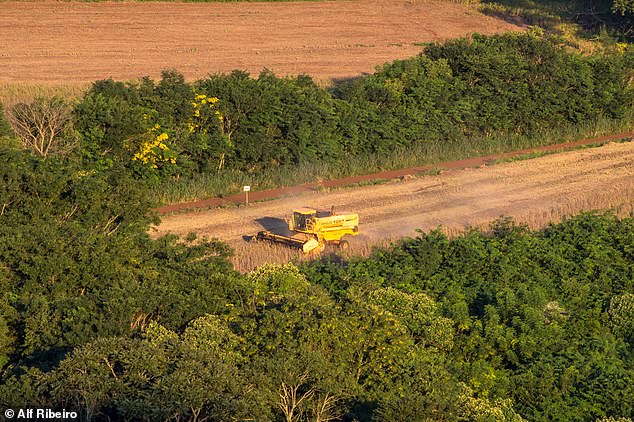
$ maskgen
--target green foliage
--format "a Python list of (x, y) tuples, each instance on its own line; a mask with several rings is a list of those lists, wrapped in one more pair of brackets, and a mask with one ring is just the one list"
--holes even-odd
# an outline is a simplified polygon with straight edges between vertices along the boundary
[(257, 406), (246, 380), (238, 376), (238, 369), (236, 365), (240, 363), (239, 341), (217, 317), (204, 316), (192, 321), (181, 335), (152, 322), (144, 330), (142, 338), (129, 339), (121, 338), (103, 338), (87, 344), (77, 349), (61, 363), (56, 370), (47, 375), (47, 382), (50, 386), (54, 402), (67, 407), (78, 407), (83, 409), (86, 420), (96, 416), (106, 417), (162, 420), (175, 417), (206, 417), (215, 420), (226, 420), (232, 417), (246, 417), (251, 406)]
[[(553, 127), (568, 127), (608, 119), (627, 120), (632, 108), (632, 91), (629, 83), (634, 63), (632, 51), (626, 49), (608, 54), (586, 56), (568, 51), (556, 40), (533, 30), (525, 33), (474, 37), (427, 45), (420, 56), (383, 65), (374, 75), (353, 80), (337, 82), (329, 91), (319, 87), (307, 76), (279, 78), (265, 70), (256, 79), (239, 70), (227, 75), (213, 75), (189, 85), (175, 70), (164, 71), (158, 84), (146, 77), (136, 84), (110, 81), (97, 81), (75, 109), (75, 125), (81, 136), (81, 150), (86, 161), (100, 169), (119, 162), (139, 176), (166, 188), (178, 180), (218, 180), (226, 187), (225, 173), (233, 178), (258, 179), (263, 174), (278, 174), (293, 168), (326, 167), (336, 169), (348, 168), (349, 162), (372, 162), (375, 157), (398, 156), (411, 151), (427, 151), (436, 162), (445, 149), (463, 156), (470, 150), (486, 149), (493, 137), (503, 139), (502, 146), (508, 148), (513, 136), (529, 135), (542, 140), (541, 134)], [(227, 189), (218, 187), (214, 193), (223, 195)], [(471, 139), (477, 139), (477, 147), (471, 145)]]
[(408, 294), (390, 287), (391, 288), (376, 290), (370, 293), (368, 298), (369, 302), (395, 315), (408, 329), (413, 338), (421, 345), (425, 347), (435, 347), (443, 349), (451, 349), (454, 333), (452, 327), (453, 322), (449, 319), (441, 317), (437, 314), (436, 305), (434, 301), (422, 293)]
[[(292, 264), (264, 266), (245, 276), (235, 273), (227, 260), (232, 250), (215, 240), (166, 236), (153, 240), (147, 232), (157, 221), (147, 183), (211, 173), (247, 175), (284, 166), (332, 165), (418, 148), (431, 156), (461, 145), (473, 154), (496, 147), (483, 142), (495, 133), (539, 133), (547, 126), (629, 116), (633, 96), (628, 82), (633, 66), (631, 51), (603, 56), (579, 56), (534, 33), (480, 37), (427, 46), (425, 55), (383, 66), (375, 75), (337, 85), (331, 92), (319, 88), (307, 77), (279, 78), (265, 71), (256, 80), (241, 72), (216, 75), (189, 85), (176, 71), (165, 71), (158, 83), (146, 78), (135, 84), (99, 80), (74, 110), (74, 126), (80, 134), (79, 154), (44, 158), (4, 145), (0, 150), (0, 404), (4, 407), (33, 406), (79, 410), (85, 420), (335, 420), (613, 420), (633, 417), (634, 401), (634, 219), (586, 213), (535, 233), (504, 218), (493, 223), (488, 232), (471, 231), (452, 240), (436, 230), (373, 252), (369, 258), (306, 263), (300, 270)], [(483, 143), (465, 143), (473, 135)]]
[(211, 97), (220, 98), (220, 111), (224, 119), (224, 134), (231, 138), (231, 145), (235, 148), (230, 153), (234, 167), (254, 171), (266, 167), (310, 161), (327, 160), (338, 155), (339, 146), (334, 113), (333, 99), (307, 76), (279, 79), (268, 71), (262, 72), (257, 80), (252, 79), (245, 73), (236, 71), (227, 76), (216, 75), (197, 83), (197, 90)]
[[(68, 258), (65, 249), (60, 247), (56, 261), (71, 277), (46, 266), (26, 272), (32, 265), (19, 266), (3, 248), (5, 295), (0, 302), (0, 332), (5, 334), (0, 350), (5, 366), (0, 394), (2, 405), (35, 403), (41, 406), (78, 409), (85, 419), (201, 419), (224, 420), (234, 417), (263, 420), (472, 420), (604, 420), (633, 417), (634, 369), (631, 343), (634, 254), (633, 218), (619, 220), (611, 215), (584, 214), (534, 233), (505, 219), (493, 223), (489, 232), (471, 232), (451, 240), (436, 230), (377, 251), (369, 258), (356, 258), (346, 262), (323, 261), (306, 264), (301, 270), (292, 265), (266, 265), (245, 276), (230, 273), (222, 247), (190, 237), (182, 244), (169, 237), (151, 241), (130, 225), (111, 233), (123, 247), (110, 255), (106, 247), (93, 254), (71, 236), (55, 245), (71, 244), (79, 256)], [(80, 256), (90, 254), (102, 277), (89, 284), (73, 267), (92, 274)], [(30, 242), (31, 260), (51, 253), (36, 250)], [(28, 244), (14, 233), (15, 246)]]
[[(614, 117), (622, 116), (632, 103), (631, 91), (627, 89), (628, 80), (618, 76), (626, 66), (621, 56), (589, 59), (566, 51), (554, 43), (533, 34), (511, 34), (495, 36), (474, 35), (471, 39), (461, 39), (428, 46), (424, 55), (417, 58), (394, 62), (366, 80), (383, 87), (384, 92), (392, 92), (393, 113), (401, 107), (398, 117), (415, 125), (424, 125), (428, 138), (430, 129), (438, 131), (432, 138), (450, 136), (450, 128), (454, 128), (466, 136), (504, 132), (531, 132), (544, 127), (576, 123), (603, 115)], [(373, 102), (383, 105), (384, 101), (370, 97)], [(450, 126), (441, 131), (443, 119)], [(394, 97), (394, 87), (398, 87), (400, 94)]]
[(0, 276), (3, 292), (0, 302), (0, 333), (4, 333), (0, 346), (0, 363), (28, 361), (45, 367), (63, 355), (69, 349), (97, 337), (124, 335), (154, 319), (172, 328), (180, 327), (201, 313), (222, 309), (224, 292), (229, 292), (225, 282), (234, 276), (225, 258), (231, 253), (225, 245), (205, 240), (183, 245), (175, 236), (151, 240), (147, 232), (150, 224), (157, 221), (149, 210), (153, 203), (143, 185), (115, 167), (102, 172), (82, 170), (71, 162), (52, 159), (42, 160), (20, 151), (2, 150), (0, 154), (5, 165), (0, 167), (0, 222), (0, 260), (3, 264)]
[(8, 122), (3, 105), (0, 102), (0, 138), (6, 137), (10, 137), (14, 136), (14, 133), (9, 122)]
[[(354, 259), (344, 265), (327, 262), (309, 264), (304, 270), (312, 280), (327, 287), (339, 297), (357, 286), (379, 285), (389, 293), (381, 302), (411, 327), (414, 314), (399, 291), (417, 295), (423, 294), (437, 303), (439, 312), (451, 320), (455, 331), (450, 355), (454, 373), (474, 394), (477, 399), (500, 404), (509, 399), (513, 410), (529, 420), (589, 420), (611, 415), (632, 417), (634, 367), (632, 363), (631, 297), (634, 290), (633, 219), (619, 220), (609, 215), (584, 214), (535, 233), (504, 219), (496, 222), (488, 234), (474, 231), (450, 241), (437, 230), (403, 241), (393, 249), (375, 251), (370, 259)], [(396, 421), (398, 407), (386, 402), (379, 412)], [(487, 405), (468, 399), (463, 402), (483, 410)], [(413, 303), (420, 307), (427, 300), (419, 299)], [(443, 338), (436, 333), (431, 339)], [(508, 403), (500, 408), (510, 408)]]
[(617, 296), (613, 296), (610, 302), (608, 312), (613, 333), (632, 345), (634, 344), (634, 294), (627, 293)]

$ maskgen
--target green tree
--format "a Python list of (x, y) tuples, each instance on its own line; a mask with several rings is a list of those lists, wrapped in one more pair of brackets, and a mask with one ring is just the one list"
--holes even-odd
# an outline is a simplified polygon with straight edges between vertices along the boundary
[(231, 252), (226, 245), (204, 239), (180, 243), (175, 235), (153, 240), (148, 235), (149, 225), (157, 221), (151, 209), (154, 203), (145, 187), (119, 168), (99, 172), (82, 170), (70, 162), (54, 159), (42, 160), (23, 152), (6, 150), (0, 153), (7, 164), (0, 168), (0, 215), (0, 259), (3, 263), (3, 282), (6, 288), (0, 308), (14, 338), (18, 360), (38, 357), (42, 363), (61, 355), (68, 349), (100, 336), (124, 336), (154, 319), (173, 329), (207, 312), (223, 309), (225, 298), (233, 296), (228, 279), (236, 276), (227, 260)]
[(624, 294), (613, 297), (610, 301), (608, 312), (610, 319), (610, 325), (614, 334), (620, 337), (631, 345), (634, 344), (634, 293), (624, 293)]
[(16, 135), (13, 131), (5, 113), (4, 107), (1, 102), (0, 105), (0, 137), (11, 137)]
[(83, 410), (86, 420), (96, 416), (116, 418), (153, 419), (188, 418), (193, 421), (206, 419), (223, 420), (257, 416), (257, 403), (245, 379), (238, 371), (238, 366), (243, 360), (239, 351), (240, 341), (217, 317), (207, 315), (192, 321), (181, 335), (152, 322), (145, 328), (141, 339), (110, 338), (100, 339), (78, 348), (47, 376), (56, 405), (73, 406)]

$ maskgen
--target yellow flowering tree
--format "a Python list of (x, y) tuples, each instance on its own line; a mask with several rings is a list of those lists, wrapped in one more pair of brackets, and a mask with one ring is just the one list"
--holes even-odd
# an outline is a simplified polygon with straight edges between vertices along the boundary
[(163, 169), (168, 166), (176, 164), (176, 155), (167, 143), (169, 136), (156, 121), (157, 117), (155, 112), (150, 114), (144, 114), (143, 119), (146, 124), (147, 128), (142, 134), (127, 141), (128, 148), (133, 152), (132, 161), (140, 163), (145, 170), (150, 169), (154, 170)]
[(194, 135), (199, 148), (210, 151), (213, 157), (218, 160), (217, 172), (221, 172), (225, 165), (227, 155), (231, 150), (233, 146), (230, 133), (225, 130), (225, 118), (219, 109), (219, 104), (220, 100), (216, 97), (209, 97), (204, 94), (197, 94), (192, 102), (193, 109), (192, 118), (188, 126), (189, 132)]

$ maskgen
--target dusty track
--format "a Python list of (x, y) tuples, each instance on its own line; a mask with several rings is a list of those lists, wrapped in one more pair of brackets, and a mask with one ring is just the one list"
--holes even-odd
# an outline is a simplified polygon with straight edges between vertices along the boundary
[(400, 58), (412, 56), (420, 51), (420, 43), (452, 38), (475, 32), (487, 34), (521, 29), (504, 21), (482, 15), (476, 8), (447, 1), (419, 0), (368, 0), (266, 3), (84, 2), (42, 0), (26, 2), (0, 1), (0, 82), (83, 82), (112, 77), (119, 80), (132, 79), (147, 75), (156, 78), (164, 68), (176, 68), (189, 79), (203, 78), (210, 73), (242, 69), (256, 74), (266, 67), (281, 75), (307, 73), (319, 80), (355, 76), (374, 71), (375, 66)]
[[(330, 188), (344, 187), (356, 184), (410, 176), (433, 170), (463, 169), (469, 167), (478, 167), (500, 159), (508, 159), (524, 155), (536, 153), (568, 150), (576, 147), (606, 143), (610, 141), (621, 140), (634, 137), (634, 133), (629, 132), (610, 135), (598, 138), (584, 139), (565, 143), (555, 144), (487, 156), (482, 156), (447, 162), (436, 163), (424, 166), (393, 170), (372, 174), (360, 175), (330, 180), (268, 190), (250, 192), (250, 198), (252, 202), (275, 199), (283, 196), (296, 195), (301, 193)], [(242, 204), (246, 200), (242, 193), (220, 198), (216, 197), (203, 200), (166, 205), (159, 208), (157, 212), (164, 214), (216, 207), (235, 204)]]
[(567, 152), (524, 161), (517, 161), (480, 168), (450, 171), (436, 176), (426, 176), (398, 182), (324, 192), (305, 193), (300, 196), (269, 201), (246, 207), (218, 209), (165, 216), (156, 234), (196, 232), (200, 235), (223, 239), (236, 248), (235, 266), (246, 271), (265, 262), (281, 262), (294, 256), (292, 252), (267, 246), (249, 243), (243, 238), (265, 228), (284, 231), (285, 219), (292, 208), (304, 205), (327, 209), (333, 204), (337, 209), (359, 212), (361, 220), (361, 234), (351, 240), (351, 253), (366, 253), (369, 245), (379, 243), (383, 240), (415, 235), (416, 228), (427, 230), (440, 226), (452, 234), (470, 226), (481, 226), (502, 215), (510, 216), (535, 228), (583, 210), (612, 208), (622, 212), (634, 211), (634, 142), (608, 144), (601, 147)]

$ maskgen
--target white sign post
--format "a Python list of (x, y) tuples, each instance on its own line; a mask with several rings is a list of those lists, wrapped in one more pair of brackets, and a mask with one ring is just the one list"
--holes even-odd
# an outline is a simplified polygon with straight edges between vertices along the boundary
[(250, 186), (245, 186), (247, 185), (243, 186), (243, 190), (245, 193), (245, 195), (246, 205), (250, 204), (249, 203), (249, 192), (251, 188)]

